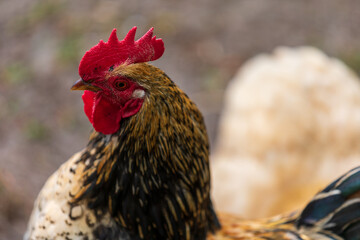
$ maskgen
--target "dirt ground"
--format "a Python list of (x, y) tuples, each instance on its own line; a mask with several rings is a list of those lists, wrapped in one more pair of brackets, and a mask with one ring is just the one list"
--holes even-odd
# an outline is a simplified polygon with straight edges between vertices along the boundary
[(360, 71), (360, 1), (310, 0), (287, 1), (281, 0), (234, 0), (164, 1), (160, 0), (146, 1), (107, 1), (84, 0), (79, 1), (61, 0), (43, 1), (23, 0), (0, 1), (0, 219), (0, 239), (20, 239), (25, 229), (34, 199), (45, 181), (54, 170), (74, 153), (86, 145), (91, 126), (84, 114), (82, 108), (81, 93), (70, 92), (69, 88), (78, 77), (77, 68), (80, 60), (85, 51), (102, 39), (107, 39), (112, 29), (117, 27), (119, 38), (123, 37), (132, 26), (138, 26), (138, 37), (146, 32), (152, 25), (155, 29), (155, 34), (164, 39), (166, 50), (164, 56), (153, 64), (164, 70), (199, 106), (205, 117), (212, 144), (215, 143), (218, 117), (221, 113), (223, 93), (227, 83), (245, 60), (261, 52), (268, 52), (280, 45), (292, 46), (309, 45), (315, 46), (332, 56), (340, 58), (356, 71)]

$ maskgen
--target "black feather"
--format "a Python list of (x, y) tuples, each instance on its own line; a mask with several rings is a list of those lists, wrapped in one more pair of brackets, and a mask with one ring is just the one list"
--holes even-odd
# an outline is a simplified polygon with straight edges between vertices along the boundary
[(327, 233), (336, 235), (345, 239), (355, 240), (360, 238), (360, 198), (354, 195), (360, 193), (360, 166), (349, 171), (330, 184), (315, 196), (313, 199), (304, 209), (297, 220), (296, 225), (299, 228), (305, 227), (306, 228), (310, 228), (316, 225), (324, 230), (318, 233), (328, 237)]

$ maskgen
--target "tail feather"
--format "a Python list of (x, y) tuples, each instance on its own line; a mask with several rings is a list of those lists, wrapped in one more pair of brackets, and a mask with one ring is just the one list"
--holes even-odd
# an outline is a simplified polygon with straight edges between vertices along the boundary
[(333, 182), (315, 196), (304, 209), (297, 220), (296, 226), (300, 229), (314, 229), (324, 234), (334, 234), (342, 238), (354, 240), (360, 239), (360, 166), (351, 170)]

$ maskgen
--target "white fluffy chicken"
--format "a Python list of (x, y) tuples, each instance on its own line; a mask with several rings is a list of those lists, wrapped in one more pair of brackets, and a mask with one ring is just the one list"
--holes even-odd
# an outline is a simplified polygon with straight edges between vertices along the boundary
[(226, 92), (225, 105), (219, 127), (218, 141), (213, 158), (212, 170), (213, 178), (213, 194), (216, 206), (220, 210), (240, 214), (244, 217), (264, 217), (300, 208), (315, 193), (335, 176), (356, 165), (360, 156), (360, 85), (358, 77), (346, 66), (341, 61), (327, 56), (315, 48), (309, 47), (288, 48), (282, 47), (277, 49), (271, 54), (262, 54), (252, 59), (243, 66), (230, 84)]

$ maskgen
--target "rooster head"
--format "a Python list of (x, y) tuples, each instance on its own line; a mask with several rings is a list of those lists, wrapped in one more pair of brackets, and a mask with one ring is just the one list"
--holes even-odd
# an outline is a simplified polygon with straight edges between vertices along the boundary
[(104, 134), (112, 134), (118, 131), (121, 119), (129, 117), (137, 113), (140, 109), (143, 103), (145, 95), (145, 90), (143, 86), (134, 80), (122, 75), (117, 74), (117, 69), (123, 69), (133, 64), (143, 63), (157, 59), (161, 57), (164, 51), (164, 44), (162, 40), (153, 35), (153, 27), (142, 37), (135, 42), (136, 27), (133, 27), (123, 40), (119, 41), (116, 34), (116, 29), (113, 30), (109, 38), (108, 42), (101, 41), (95, 46), (85, 53), (80, 62), (79, 69), (79, 74), (81, 78), (72, 86), (72, 90), (85, 90), (82, 97), (84, 104), (84, 110), (95, 130)]

